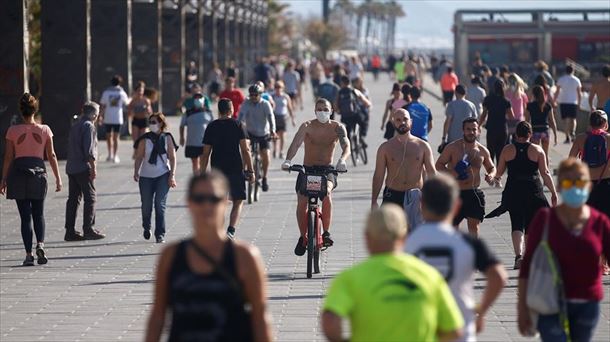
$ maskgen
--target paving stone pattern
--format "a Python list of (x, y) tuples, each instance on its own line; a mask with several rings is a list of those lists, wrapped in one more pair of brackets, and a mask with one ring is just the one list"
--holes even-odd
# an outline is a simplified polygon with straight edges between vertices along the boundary
[[(20, 222), (14, 202), (0, 199), (0, 340), (4, 342), (15, 341), (142, 341), (152, 297), (154, 266), (162, 246), (142, 238), (138, 185), (133, 181), (130, 142), (120, 142), (121, 165), (106, 163), (106, 142), (100, 142), (100, 159), (98, 175), (97, 228), (108, 235), (103, 241), (63, 242), (64, 215), (67, 189), (59, 193), (50, 192), (46, 201), (46, 243), (49, 262), (46, 266), (20, 267), (24, 255), (20, 234)], [(306, 257), (296, 257), (292, 252), (298, 236), (294, 214), (295, 206), (294, 183), (297, 175), (279, 172), (280, 160), (275, 159), (270, 174), (270, 192), (262, 194), (262, 202), (245, 206), (237, 236), (256, 245), (262, 252), (268, 276), (268, 299), (273, 318), (274, 335), (278, 341), (301, 341), (324, 340), (318, 321), (324, 295), (333, 277), (342, 270), (364, 259), (366, 254), (363, 238), (363, 221), (370, 204), (370, 190), (373, 164), (350, 169), (348, 173), (339, 177), (339, 186), (334, 195), (333, 222), (332, 231), (336, 244), (322, 256), (322, 273), (311, 279), (305, 279)], [(486, 329), (478, 338), (483, 341), (522, 341), (516, 327), (516, 293), (517, 273), (511, 269), (509, 283), (498, 301), (488, 314)], [(190, 172), (190, 161), (185, 158), (181, 148), (177, 175), (178, 187), (170, 192), (167, 207), (168, 243), (187, 237), (191, 230), (185, 203), (185, 188)], [(508, 214), (499, 218), (485, 221), (482, 226), (482, 237), (508, 268), (512, 268), (513, 257)], [(377, 83), (367, 76), (367, 81), (374, 104), (368, 141), (371, 162), (383, 134), (379, 129), (383, 107), (391, 88), (391, 81), (383, 74)], [(432, 108), (435, 126), (431, 135), (434, 151), (440, 139), (444, 114), (437, 85), (427, 78), (427, 90), (422, 100)], [(602, 313), (595, 337), (596, 341), (610, 341), (610, 323), (608, 293), (610, 278), (604, 279), (606, 296), (602, 306)], [(305, 110), (297, 112), (299, 123), (313, 116), (312, 94), (307, 89), (304, 95), (306, 101)], [(485, 187), (488, 211), (499, 201), (501, 190)], [(566, 144), (553, 149), (551, 157), (555, 163), (569, 152)], [(475, 286), (479, 296), (486, 282), (478, 274)], [(177, 133), (178, 119), (170, 118), (172, 130)], [(289, 139), (296, 130), (290, 126)], [(301, 153), (294, 162), (302, 160)]]

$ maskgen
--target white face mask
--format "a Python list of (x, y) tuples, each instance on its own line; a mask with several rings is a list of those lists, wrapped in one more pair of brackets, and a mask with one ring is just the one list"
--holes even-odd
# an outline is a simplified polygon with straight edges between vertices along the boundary
[(326, 111), (316, 111), (315, 114), (318, 121), (322, 123), (327, 123), (330, 119), (331, 113)]
[(158, 133), (160, 129), (158, 124), (150, 124), (149, 127), (151, 132), (156, 133)]

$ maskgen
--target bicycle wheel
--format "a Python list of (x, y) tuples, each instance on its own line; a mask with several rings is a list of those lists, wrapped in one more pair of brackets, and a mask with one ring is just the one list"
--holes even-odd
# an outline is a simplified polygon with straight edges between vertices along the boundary
[(366, 148), (363, 146), (361, 146), (359, 150), (360, 157), (363, 164), (366, 165), (368, 162), (368, 158)]
[(248, 204), (252, 204), (253, 200), (254, 183), (248, 182), (247, 183), (247, 200)]
[(316, 217), (315, 234), (316, 240), (313, 258), (313, 263), (314, 273), (316, 274), (320, 273), (320, 255), (321, 245), (319, 244), (321, 239), (322, 239), (320, 235), (321, 235), (320, 231), (322, 223), (321, 221), (321, 217), (319, 213), (320, 212), (316, 212)]
[(350, 136), (350, 142), (351, 154), (350, 154), (353, 164), (354, 167), (356, 167), (358, 163), (359, 152), (358, 147), (359, 142), (357, 140), (356, 135), (352, 133)]
[(259, 197), (261, 189), (261, 178), (260, 178), (262, 173), (261, 170), (261, 163), (259, 159), (260, 158), (256, 158), (256, 163), (254, 167), (255, 168), (256, 176), (256, 180), (254, 185), (253, 198), (254, 201), (259, 201)]
[(312, 267), (314, 262), (313, 257), (314, 259), (314, 252), (316, 248), (315, 246), (316, 240), (315, 229), (316, 219), (317, 219), (315, 211), (309, 211), (308, 216), (308, 220), (307, 243), (307, 278), (312, 278)]

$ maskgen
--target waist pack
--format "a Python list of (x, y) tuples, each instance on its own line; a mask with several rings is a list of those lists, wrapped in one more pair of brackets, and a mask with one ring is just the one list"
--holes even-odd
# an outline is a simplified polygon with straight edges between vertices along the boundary
[(454, 169), (458, 175), (457, 179), (461, 181), (466, 180), (469, 178), (469, 171), (470, 163), (467, 159), (467, 155), (464, 155), (464, 156), (461, 160), (457, 162)]
[(537, 314), (547, 315), (560, 313), (565, 311), (562, 306), (565, 305), (565, 297), (559, 265), (553, 252), (548, 242), (548, 229), (551, 212), (549, 209), (549, 213), (545, 223), (542, 239), (533, 254), (530, 266), (526, 301), (528, 308)]
[(587, 164), (591, 168), (595, 168), (603, 166), (608, 163), (608, 149), (606, 137), (606, 133), (602, 130), (595, 130), (597, 131), (588, 132), (586, 140), (585, 140), (582, 158)]

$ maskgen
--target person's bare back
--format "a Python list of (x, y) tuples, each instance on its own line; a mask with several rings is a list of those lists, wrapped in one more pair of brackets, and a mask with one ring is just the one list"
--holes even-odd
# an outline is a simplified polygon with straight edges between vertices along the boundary
[(304, 165), (311, 166), (332, 165), (335, 148), (339, 139), (340, 132), (343, 131), (341, 124), (338, 122), (330, 120), (330, 124), (322, 124), (317, 120), (311, 120), (304, 123), (304, 143), (305, 147), (304, 152)]
[(603, 109), (605, 105), (610, 99), (610, 79), (604, 78), (594, 83), (591, 90), (590, 98), (591, 104), (593, 100), (593, 96), (597, 95), (597, 103), (596, 108)]
[(425, 151), (426, 149), (425, 142), (417, 137), (411, 136), (403, 142), (398, 135), (381, 145), (378, 152), (385, 161), (385, 166), (387, 175), (385, 181), (387, 187), (397, 191), (405, 191), (415, 188), (421, 188), (423, 184), (422, 172), (424, 168)]

